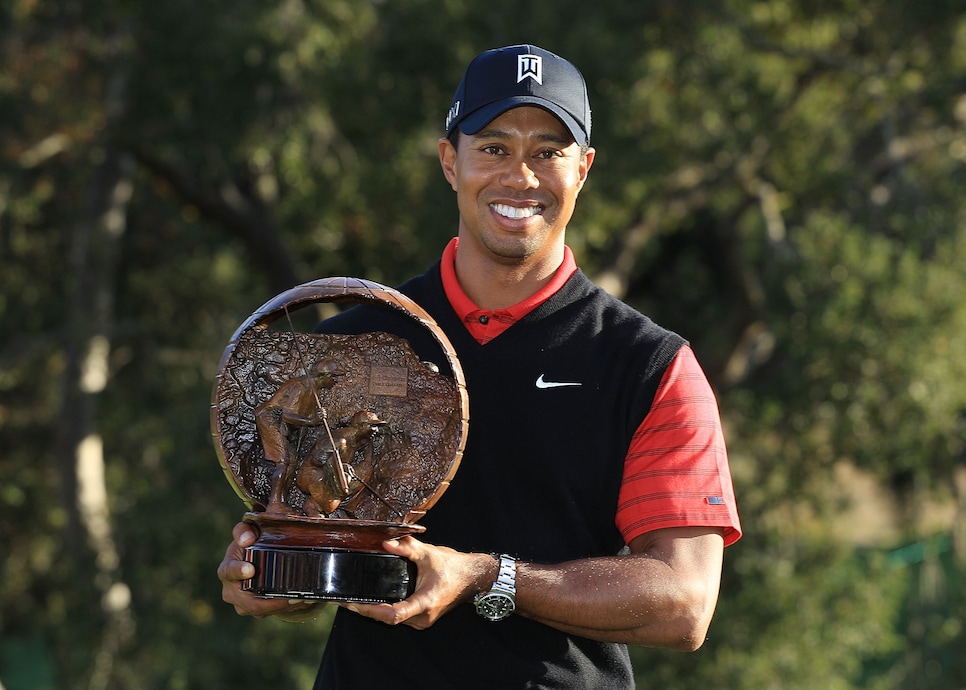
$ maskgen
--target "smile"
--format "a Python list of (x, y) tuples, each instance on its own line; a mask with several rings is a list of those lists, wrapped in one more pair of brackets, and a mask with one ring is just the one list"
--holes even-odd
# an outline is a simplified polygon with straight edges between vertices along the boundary
[(521, 208), (504, 204), (490, 204), (490, 208), (500, 215), (512, 219), (522, 219), (531, 217), (538, 214), (543, 210), (542, 206), (530, 206)]

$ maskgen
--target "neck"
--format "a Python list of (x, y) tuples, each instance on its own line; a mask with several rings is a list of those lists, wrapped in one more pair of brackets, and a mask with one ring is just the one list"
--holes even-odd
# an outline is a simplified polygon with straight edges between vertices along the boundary
[(504, 259), (472, 250), (472, 243), (464, 243), (462, 239), (457, 251), (455, 265), (457, 278), (464, 292), (479, 308), (491, 310), (508, 308), (526, 299), (546, 285), (563, 262), (564, 246), (562, 241), (544, 256), (534, 256), (521, 259)]

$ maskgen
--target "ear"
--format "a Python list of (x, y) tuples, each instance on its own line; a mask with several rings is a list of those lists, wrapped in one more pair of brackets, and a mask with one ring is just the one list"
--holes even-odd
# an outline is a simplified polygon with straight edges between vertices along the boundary
[(589, 171), (592, 166), (595, 156), (595, 149), (589, 146), (587, 150), (581, 157), (578, 174), (579, 175), (578, 188), (578, 192), (581, 190), (587, 178)]
[(439, 157), (444, 176), (449, 183), (454, 191), (457, 191), (457, 177), (456, 173), (457, 157), (457, 152), (450, 141), (445, 137), (439, 139), (438, 143)]

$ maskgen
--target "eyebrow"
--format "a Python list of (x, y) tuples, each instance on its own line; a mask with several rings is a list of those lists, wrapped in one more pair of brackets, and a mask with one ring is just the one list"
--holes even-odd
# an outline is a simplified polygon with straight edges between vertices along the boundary
[[(506, 131), (497, 129), (486, 129), (480, 131), (473, 135), (473, 139), (508, 139), (512, 136)], [(542, 133), (537, 135), (537, 139), (544, 142), (556, 144), (565, 147), (570, 145), (574, 140), (569, 137), (563, 137), (553, 133)]]

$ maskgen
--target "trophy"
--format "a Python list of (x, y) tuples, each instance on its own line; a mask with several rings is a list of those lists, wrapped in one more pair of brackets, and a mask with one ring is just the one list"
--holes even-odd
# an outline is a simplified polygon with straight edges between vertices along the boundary
[[(212, 394), (211, 423), (216, 452), (228, 479), (248, 509), (243, 518), (259, 536), (244, 553), (256, 573), (242, 588), (261, 596), (373, 603), (400, 601), (413, 593), (416, 570), (410, 561), (384, 551), (383, 541), (425, 531), (417, 522), (443, 494), (459, 467), (468, 431), (468, 398), (463, 373), (449, 339), (422, 308), (398, 291), (368, 280), (340, 277), (311, 281), (282, 293), (261, 306), (236, 330), (222, 357)], [(296, 331), (291, 313), (319, 302), (336, 306), (366, 304), (400, 312), (430, 335), (444, 355), (453, 377), (441, 373), (435, 364), (420, 359), (407, 340), (382, 330), (344, 336)]]

